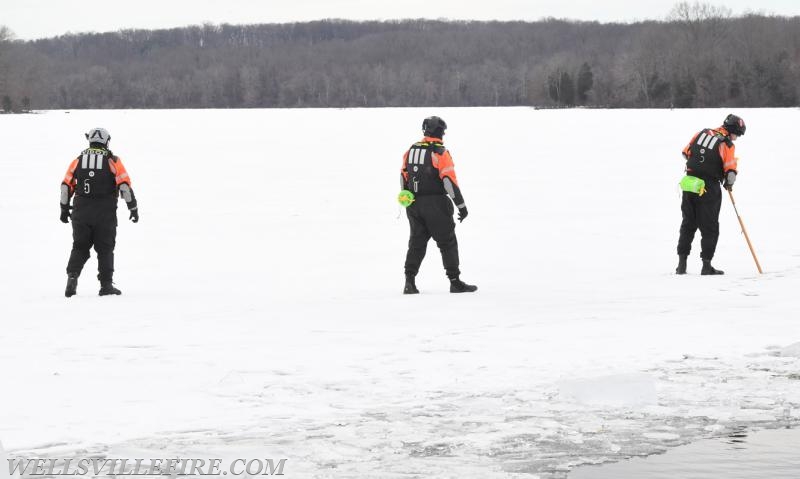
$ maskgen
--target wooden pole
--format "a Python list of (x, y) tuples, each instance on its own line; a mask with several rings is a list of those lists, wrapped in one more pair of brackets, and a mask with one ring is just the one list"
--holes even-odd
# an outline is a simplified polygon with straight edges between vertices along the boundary
[(763, 272), (747, 232), (744, 224), (741, 217), (738, 212), (731, 190), (728, 190), (729, 196), (733, 205), (736, 214), (746, 241), (754, 260), (758, 270), (759, 274), (763, 274)]

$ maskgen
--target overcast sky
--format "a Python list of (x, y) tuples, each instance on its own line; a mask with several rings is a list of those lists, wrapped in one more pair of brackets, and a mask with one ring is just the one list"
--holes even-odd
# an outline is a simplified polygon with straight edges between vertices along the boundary
[[(69, 32), (102, 32), (130, 28), (166, 28), (205, 23), (276, 23), (334, 18), (361, 19), (437, 18), (485, 20), (536, 20), (546, 17), (565, 18), (606, 22), (619, 21), (626, 22), (645, 19), (664, 19), (677, 1), (633, 0), (392, 0), (91, 0), (0, 0), (0, 24), (9, 27), (18, 39), (31, 39), (55, 36)], [(790, 16), (800, 15), (800, 0), (727, 0), (706, 2), (716, 5), (726, 5), (736, 14), (759, 12)]]

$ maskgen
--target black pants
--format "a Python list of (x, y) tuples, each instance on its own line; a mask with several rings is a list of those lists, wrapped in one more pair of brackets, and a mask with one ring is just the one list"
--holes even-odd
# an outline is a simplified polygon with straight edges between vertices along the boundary
[(719, 235), (719, 216), (722, 199), (721, 187), (718, 181), (712, 180), (706, 180), (706, 193), (702, 196), (688, 192), (683, 192), (681, 208), (682, 214), (682, 220), (677, 250), (678, 255), (690, 255), (691, 245), (698, 228), (701, 233), (701, 258), (709, 261), (714, 257)]
[(442, 195), (418, 197), (406, 210), (410, 226), (410, 235), (405, 265), (405, 274), (409, 276), (416, 276), (426, 252), (428, 242), (432, 237), (436, 242), (441, 253), (443, 265), (449, 278), (458, 278), (460, 274), (457, 238), (455, 234), (455, 223), (453, 219), (454, 207), (449, 197)]
[(116, 199), (113, 203), (97, 200), (88, 200), (80, 201), (76, 200), (72, 216), (73, 244), (67, 267), (67, 274), (79, 275), (90, 255), (90, 251), (93, 246), (97, 254), (99, 278), (101, 282), (112, 281), (114, 270), (114, 252), (117, 226), (116, 205)]

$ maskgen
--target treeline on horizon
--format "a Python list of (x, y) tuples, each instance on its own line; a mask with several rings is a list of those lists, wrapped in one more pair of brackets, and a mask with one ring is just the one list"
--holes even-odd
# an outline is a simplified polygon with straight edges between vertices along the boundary
[(194, 26), (162, 30), (125, 30), (109, 33), (72, 34), (31, 41), (14, 41), (10, 30), (0, 27), (0, 96), (3, 110), (118, 108), (234, 108), (468, 106), (605, 107), (609, 108), (770, 107), (797, 107), (800, 94), (800, 18), (751, 14), (733, 17), (726, 8), (696, 3), (679, 3), (666, 20), (617, 25), (552, 19), (535, 22), (496, 22), (409, 20), (360, 22), (337, 20), (284, 24)]

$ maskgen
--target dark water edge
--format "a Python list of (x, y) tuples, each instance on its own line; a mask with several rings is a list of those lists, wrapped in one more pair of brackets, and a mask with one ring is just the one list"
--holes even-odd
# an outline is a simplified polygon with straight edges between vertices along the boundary
[(659, 479), (800, 479), (800, 428), (783, 428), (754, 431), (745, 430), (732, 433), (720, 438), (708, 439), (671, 449), (662, 454), (634, 458), (618, 463), (578, 467), (568, 474), (568, 479), (622, 479), (626, 478)]

